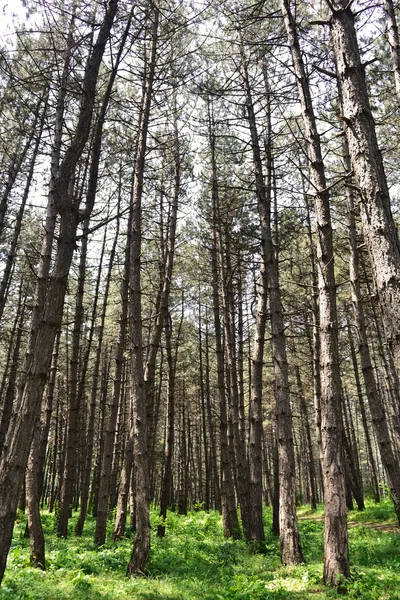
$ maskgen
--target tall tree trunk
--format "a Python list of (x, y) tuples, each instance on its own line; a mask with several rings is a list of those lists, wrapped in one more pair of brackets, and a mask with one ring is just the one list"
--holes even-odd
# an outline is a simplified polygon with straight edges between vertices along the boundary
[(299, 368), (296, 364), (296, 378), (299, 397), (300, 411), (304, 424), (306, 439), (306, 456), (308, 476), (309, 492), (310, 504), (312, 509), (316, 509), (318, 500), (316, 485), (316, 477), (311, 432), (306, 402)]
[(167, 410), (166, 431), (165, 448), (164, 471), (161, 485), (160, 500), (160, 517), (163, 521), (158, 524), (157, 536), (162, 538), (165, 534), (165, 521), (170, 500), (170, 493), (172, 486), (172, 462), (174, 447), (175, 408), (175, 372), (176, 360), (172, 357), (171, 336), (171, 318), (169, 314), (166, 316), (165, 331), (166, 345), (168, 368), (168, 397)]
[[(355, 217), (355, 208), (352, 190), (347, 186), (346, 191), (348, 210), (348, 219), (350, 246), (350, 269), (351, 297), (362, 372), (372, 421), (380, 452), (381, 458), (388, 480), (397, 517), (400, 524), (400, 466), (392, 446), (387, 418), (382, 396), (378, 388), (372, 363), (367, 334), (359, 277), (360, 262)], [(343, 152), (346, 169), (350, 171), (349, 147), (345, 140)], [(362, 407), (362, 413), (365, 420), (365, 411)], [(373, 462), (372, 450), (371, 455)]]
[(208, 105), (209, 139), (211, 153), (212, 189), (212, 239), (211, 256), (214, 324), (217, 367), (217, 380), (220, 415), (220, 450), (221, 472), (221, 505), (224, 535), (236, 539), (240, 539), (241, 535), (235, 501), (235, 497), (232, 478), (232, 467), (229, 454), (227, 414), (225, 382), (224, 356), (222, 342), (222, 330), (220, 316), (219, 277), (218, 262), (218, 230), (219, 224), (218, 214), (219, 208), (217, 167), (215, 149), (215, 139), (213, 125), (212, 102), (209, 98)]
[(310, 178), (313, 191), (318, 233), (318, 274), (320, 307), (321, 391), (321, 444), (324, 485), (325, 518), (324, 541), (324, 583), (337, 584), (341, 576), (348, 577), (350, 573), (348, 547), (348, 537), (346, 517), (345, 486), (343, 468), (341, 400), (342, 394), (339, 366), (338, 341), (338, 332), (332, 234), (329, 199), (321, 148), (306, 71), (299, 43), (295, 21), (291, 12), (289, 0), (280, 0), (281, 8), (294, 66), (306, 137)]
[(214, 509), (221, 511), (221, 500), (220, 479), (217, 461), (217, 446), (216, 439), (215, 422), (212, 415), (210, 379), (209, 337), (209, 328), (207, 306), (206, 307), (206, 322), (205, 345), (205, 377), (206, 399), (206, 405), (208, 429), (210, 438), (210, 456), (213, 485), (213, 489)]
[[(6, 378), (8, 375), (8, 382), (4, 393), (4, 398), (0, 423), (0, 455), (2, 454), (5, 441), (9, 427), (13, 408), (13, 403), (16, 391), (18, 370), (24, 326), (25, 316), (25, 300), (22, 299), (22, 285), (21, 285), (18, 298), (17, 312), (12, 330), (12, 334), (11, 339), (14, 340), (14, 346), (10, 343), (9, 348), (4, 376), (4, 380), (3, 390), (6, 382)], [(8, 373), (8, 366), (11, 361), (10, 369)], [(2, 393), (0, 397), (3, 397)]]
[(207, 512), (210, 507), (210, 462), (209, 458), (210, 454), (208, 446), (207, 424), (206, 413), (205, 391), (204, 376), (203, 349), (202, 314), (201, 295), (201, 290), (199, 285), (199, 303), (198, 301), (199, 319), (198, 323), (199, 331), (199, 365), (200, 371), (199, 375), (200, 393), (200, 404), (202, 428), (201, 439), (202, 437), (202, 443), (204, 450), (204, 473), (205, 477), (204, 494), (204, 507)]
[(72, 335), (72, 346), (69, 371), (70, 377), (68, 410), (67, 415), (67, 428), (63, 478), (61, 483), (59, 511), (57, 518), (57, 536), (66, 538), (68, 533), (68, 523), (77, 463), (78, 424), (82, 397), (79, 389), (78, 378), (80, 350), (82, 327), (84, 316), (83, 296), (86, 273), (86, 265), (89, 221), (87, 219), (83, 226), (83, 230), (79, 268), (78, 282), (75, 305), (74, 325)]
[(102, 363), (100, 389), (100, 395), (98, 423), (96, 430), (95, 443), (97, 444), (96, 451), (96, 457), (94, 462), (92, 478), (88, 503), (93, 517), (97, 520), (97, 514), (101, 465), (104, 448), (104, 434), (106, 411), (108, 403), (108, 391), (111, 368), (111, 363), (112, 347), (108, 351), (105, 347)]
[(26, 485), (26, 493), (28, 518), (27, 522), (30, 538), (30, 565), (45, 570), (45, 548), (44, 535), (41, 522), (39, 502), (40, 498), (39, 494), (37, 473), (39, 448), (40, 442), (40, 433), (41, 431), (40, 424), (38, 421), (34, 435), (28, 460), (25, 479)]
[(129, 435), (125, 445), (122, 467), (120, 477), (116, 510), (116, 515), (112, 539), (115, 541), (121, 540), (125, 532), (127, 516), (127, 507), (133, 462), (133, 438)]
[[(82, 535), (86, 515), (89, 496), (90, 479), (92, 468), (93, 451), (94, 441), (94, 433), (96, 414), (98, 405), (97, 401), (98, 393), (98, 383), (100, 372), (106, 314), (112, 271), (114, 263), (119, 232), (119, 228), (117, 225), (115, 233), (113, 245), (111, 249), (109, 260), (109, 264), (106, 277), (103, 302), (100, 318), (100, 322), (97, 328), (98, 333), (98, 337), (95, 362), (93, 369), (92, 383), (90, 405), (90, 410), (86, 442), (86, 458), (84, 468), (81, 493), (81, 499), (80, 512), (75, 529), (75, 535), (79, 536)], [(94, 310), (92, 327), (94, 325), (96, 315)], [(120, 203), (118, 200), (117, 211), (119, 212)], [(100, 263), (100, 269), (101, 271), (102, 260), (101, 256)]]
[[(115, 364), (115, 370), (112, 397), (108, 418), (106, 422), (103, 453), (100, 471), (99, 487), (97, 507), (95, 538), (96, 545), (101, 546), (106, 542), (106, 534), (107, 514), (110, 498), (113, 455), (113, 450), (116, 443), (116, 433), (118, 413), (119, 408), (122, 409), (121, 396), (125, 346), (126, 346), (127, 321), (128, 313), (128, 285), (129, 263), (129, 243), (127, 243), (125, 251), (124, 268), (124, 273), (121, 285), (121, 314), (119, 322), (119, 334), (116, 353)], [(128, 224), (128, 234), (131, 226), (131, 212)], [(120, 539), (119, 533), (116, 538)]]
[[(311, 300), (312, 333), (310, 336), (310, 342), (312, 358), (313, 388), (314, 412), (314, 416), (318, 456), (321, 465), (322, 461), (321, 413), (321, 381), (320, 358), (320, 328), (318, 278), (315, 256), (314, 241), (311, 223), (310, 208), (305, 188), (303, 189), (306, 211), (306, 215), (307, 235), (310, 249), (309, 253), (310, 263)], [(303, 176), (303, 187), (305, 183)]]
[(174, 175), (173, 194), (172, 201), (168, 209), (168, 222), (167, 241), (163, 250), (165, 263), (162, 267), (162, 277), (158, 310), (156, 316), (154, 328), (149, 345), (149, 351), (145, 367), (145, 390), (146, 402), (148, 409), (148, 416), (149, 430), (148, 434), (149, 446), (149, 455), (150, 467), (152, 470), (153, 464), (153, 450), (155, 441), (156, 421), (157, 412), (154, 406), (154, 386), (156, 363), (156, 359), (160, 344), (163, 329), (168, 308), (173, 269), (178, 211), (178, 206), (181, 189), (181, 156), (178, 127), (178, 118), (176, 100), (176, 94), (174, 91), (174, 126), (173, 143)]
[(147, 66), (146, 83), (140, 120), (134, 182), (132, 194), (132, 226), (130, 244), (130, 271), (129, 276), (130, 298), (129, 302), (130, 336), (132, 350), (131, 365), (131, 386), (133, 417), (134, 424), (130, 435), (134, 441), (134, 452), (136, 484), (136, 529), (131, 557), (127, 569), (127, 576), (146, 573), (150, 550), (149, 490), (150, 486), (149, 472), (148, 425), (147, 421), (148, 407), (146, 403), (144, 367), (143, 362), (141, 283), (141, 241), (142, 199), (145, 161), (152, 94), (155, 73), (158, 36), (159, 16), (159, 7), (154, 3), (152, 10), (151, 52), (149, 62)]
[(387, 342), (394, 359), (397, 376), (400, 377), (400, 320), (399, 316), (400, 294), (400, 247), (397, 230), (392, 214), (390, 198), (386, 177), (376, 135), (374, 119), (370, 107), (364, 67), (361, 61), (351, 6), (346, 0), (334, 0), (331, 4), (330, 30), (339, 90), (343, 113), (342, 118), (348, 143), (350, 156), (356, 184), (360, 192), (360, 209), (364, 236), (371, 262), (373, 277), (382, 311)]
[(267, 173), (264, 177), (255, 115), (245, 57), (242, 55), (242, 74), (246, 91), (246, 106), (251, 136), (261, 234), (261, 259), (259, 293), (252, 371), (252, 392), (250, 404), (250, 465), (254, 454), (253, 475), (251, 479), (251, 485), (258, 489), (252, 496), (252, 511), (257, 510), (258, 515), (257, 520), (262, 528), (262, 480), (261, 476), (262, 432), (262, 408), (261, 404), (263, 353), (266, 323), (267, 294), (270, 302), (272, 343), (275, 383), (278, 451), (279, 468), (280, 522), (281, 561), (285, 564), (298, 564), (303, 562), (296, 512), (295, 462), (289, 389), (289, 382), (284, 321), (283, 319), (277, 258), (273, 244), (271, 226), (272, 153), (271, 122), (269, 102), (269, 88), (266, 67), (264, 69), (267, 88), (268, 124), (266, 147), (267, 157)]
[[(82, 154), (90, 133), (97, 79), (106, 43), (109, 37), (117, 8), (117, 0), (110, 0), (106, 8), (106, 13), (85, 70), (79, 115), (74, 135), (54, 178), (54, 187), (53, 191), (54, 207), (49, 210), (49, 218), (54, 221), (56, 209), (60, 215), (59, 233), (53, 271), (49, 281), (46, 274), (45, 282), (40, 279), (50, 248), (46, 247), (46, 255), (42, 257), (36, 296), (36, 305), (32, 323), (30, 338), (23, 377), (21, 383), (18, 404), (18, 410), (12, 423), (6, 443), (7, 450), (0, 459), (0, 580), (3, 577), (8, 553), (11, 541), (19, 490), (24, 475), (34, 431), (38, 419), (44, 386), (50, 366), (54, 341), (60, 327), (69, 272), (75, 247), (77, 226), (79, 217), (76, 203), (71, 195), (73, 191), (72, 181), (77, 163)], [(39, 294), (39, 283), (43, 285), (43, 293)], [(50, 224), (49, 230), (53, 233), (54, 229)]]
[[(117, 393), (121, 394), (120, 424), (127, 412), (125, 404), (125, 396), (119, 390), (122, 383), (118, 383), (122, 378), (124, 363), (125, 341), (127, 336), (127, 332), (129, 305), (129, 284), (130, 262), (130, 252), (132, 229), (132, 220), (133, 216), (131, 203), (129, 214), (127, 234), (127, 240), (125, 249), (123, 281), (121, 287), (121, 294), (122, 304), (120, 326), (120, 337), (117, 351), (116, 366), (116, 374), (114, 382), (114, 395)], [(133, 442), (128, 432), (128, 437), (124, 449), (116, 505), (116, 512), (114, 528), (112, 537), (114, 541), (122, 539), (125, 532), (127, 513), (127, 505), (133, 460)], [(105, 540), (106, 526), (106, 517), (103, 511), (104, 498), (101, 501), (99, 520), (99, 534), (96, 533), (96, 539)], [(125, 427), (124, 437), (126, 438), (126, 431), (130, 432), (131, 427)], [(115, 464), (113, 470), (116, 474), (118, 464)], [(120, 429), (118, 432), (122, 438), (122, 432)]]
[(52, 364), (52, 370), (50, 376), (47, 393), (42, 412), (42, 419), (38, 424), (33, 439), (28, 460), (25, 481), (28, 519), (27, 523), (30, 539), (30, 565), (36, 567), (45, 569), (45, 544), (43, 531), (40, 514), (40, 499), (43, 485), (46, 450), (50, 425), (52, 411), (54, 387), (55, 383), (60, 335), (58, 334), (55, 341)]
[[(18, 242), (21, 230), (22, 222), (26, 204), (30, 191), (37, 157), (39, 152), (39, 148), (42, 141), (42, 135), (47, 113), (48, 92), (46, 91), (44, 98), (40, 98), (37, 105), (34, 122), (32, 126), (32, 130), (37, 136), (35, 145), (30, 159), (30, 163), (26, 181), (15, 223), (14, 230), (4, 267), (0, 284), (0, 321), (1, 321), (6, 303), (15, 256)], [(36, 128), (39, 120), (39, 127), (37, 132)], [(42, 107), (42, 114), (39, 113)]]
[(179, 442), (178, 465), (179, 472), (178, 481), (178, 490), (177, 494), (178, 506), (178, 514), (183, 515), (187, 515), (188, 505), (188, 440), (190, 433), (188, 426), (189, 421), (186, 412), (186, 389), (185, 380), (180, 380), (180, 386), (181, 390), (180, 399), (180, 411), (178, 428), (179, 432)]
[(218, 251), (221, 281), (221, 292), (223, 315), (223, 323), (225, 347), (225, 359), (226, 383), (228, 391), (228, 410), (229, 424), (232, 438), (230, 446), (232, 454), (232, 463), (236, 468), (236, 485), (240, 507), (244, 538), (249, 542), (250, 522), (250, 500), (248, 492), (249, 473), (244, 436), (239, 427), (239, 394), (237, 370), (237, 349), (235, 307), (233, 287), (233, 275), (231, 250), (230, 232), (226, 226), (223, 235), (221, 226), (218, 231), (219, 235)]
[(383, 3), (386, 19), (387, 31), (387, 35), (390, 47), (393, 71), (395, 83), (395, 87), (397, 102), (400, 106), (400, 51), (399, 34), (394, 5), (392, 0), (384, 0)]

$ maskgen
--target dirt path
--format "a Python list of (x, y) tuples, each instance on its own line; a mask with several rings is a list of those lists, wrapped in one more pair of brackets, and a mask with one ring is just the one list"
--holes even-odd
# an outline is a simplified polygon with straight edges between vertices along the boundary
[(400, 533), (400, 528), (390, 524), (383, 524), (371, 522), (366, 522), (348, 521), (348, 526), (350, 527), (363, 526), (379, 531), (396, 533)]
[[(363, 526), (379, 531), (385, 532), (400, 533), (400, 527), (394, 525), (383, 523), (368, 522), (348, 521), (348, 527), (353, 528), (351, 527)], [(312, 520), (321, 522), (324, 520), (323, 517), (315, 517), (311, 516), (300, 516), (298, 520)]]

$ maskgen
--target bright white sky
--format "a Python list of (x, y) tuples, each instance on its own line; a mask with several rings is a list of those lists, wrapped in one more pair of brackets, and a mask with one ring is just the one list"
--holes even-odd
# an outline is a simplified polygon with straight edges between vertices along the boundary
[(13, 16), (18, 17), (21, 19), (25, 19), (26, 15), (26, 12), (22, 5), (21, 0), (0, 0), (0, 36), (2, 37), (8, 33), (12, 33), (13, 29)]

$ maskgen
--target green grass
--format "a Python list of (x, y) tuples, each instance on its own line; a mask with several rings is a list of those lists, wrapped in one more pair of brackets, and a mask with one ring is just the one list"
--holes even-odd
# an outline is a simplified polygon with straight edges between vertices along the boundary
[[(43, 520), (46, 536), (47, 572), (32, 569), (29, 565), (29, 540), (23, 538), (25, 522), (23, 517), (16, 525), (5, 578), (0, 591), (0, 600), (242, 600), (292, 600), (344, 598), (366, 600), (400, 600), (400, 533), (379, 531), (366, 527), (363, 523), (379, 523), (396, 524), (390, 501), (377, 506), (368, 502), (365, 512), (351, 512), (348, 519), (358, 523), (349, 529), (352, 576), (340, 593), (335, 589), (324, 587), (321, 582), (323, 558), (323, 507), (314, 512), (307, 507), (299, 507), (300, 527), (306, 564), (291, 568), (281, 567), (279, 557), (279, 540), (271, 534), (271, 514), (269, 510), (264, 513), (267, 537), (263, 553), (253, 554), (243, 541), (226, 540), (223, 536), (220, 517), (217, 513), (193, 512), (184, 517), (173, 514), (168, 515), (166, 537), (158, 540), (154, 534), (147, 577), (127, 579), (125, 573), (131, 550), (132, 539), (126, 539), (120, 543), (109, 542), (99, 550), (93, 545), (94, 521), (89, 519), (82, 538), (75, 538), (72, 533), (75, 519), (71, 519), (70, 536), (67, 540), (59, 540), (54, 533), (54, 516), (44, 513)], [(153, 513), (153, 532), (157, 524), (157, 514)]]

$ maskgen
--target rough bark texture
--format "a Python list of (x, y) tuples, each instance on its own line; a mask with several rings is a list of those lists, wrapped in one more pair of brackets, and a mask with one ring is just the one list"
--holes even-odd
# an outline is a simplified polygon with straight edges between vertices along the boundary
[[(400, 524), (400, 466), (392, 447), (384, 403), (377, 385), (369, 347), (359, 277), (360, 262), (355, 217), (355, 205), (352, 189), (348, 187), (346, 192), (348, 208), (348, 216), (350, 251), (350, 269), (351, 297), (362, 373), (372, 421), (382, 461), (388, 480), (397, 517)], [(375, 496), (379, 497), (379, 490), (376, 489), (378, 484), (376, 471), (366, 419), (364, 404), (359, 381), (357, 385), (359, 393), (361, 414), (366, 435), (367, 448), (374, 482)], [(350, 172), (350, 161), (347, 142), (344, 142), (344, 157), (346, 169)], [(354, 350), (352, 350), (353, 362), (357, 374), (357, 365)], [(351, 348), (353, 345), (352, 337), (350, 338)]]
[(132, 194), (132, 225), (131, 234), (129, 286), (130, 290), (129, 312), (130, 322), (130, 340), (132, 349), (131, 370), (131, 384), (133, 419), (133, 429), (131, 433), (134, 443), (135, 476), (137, 484), (135, 492), (136, 510), (136, 529), (131, 557), (127, 569), (127, 576), (145, 574), (150, 551), (150, 527), (149, 504), (150, 479), (149, 474), (148, 423), (148, 408), (146, 400), (143, 358), (141, 292), (141, 230), (142, 208), (141, 204), (143, 189), (145, 158), (147, 145), (147, 136), (149, 123), (153, 84), (155, 73), (159, 18), (159, 7), (153, 4), (152, 43), (142, 107), (135, 167), (134, 184)]
[(296, 366), (296, 377), (299, 399), (301, 417), (304, 421), (304, 425), (306, 441), (306, 457), (308, 474), (309, 492), (309, 497), (311, 508), (316, 510), (318, 501), (316, 485), (316, 477), (314, 459), (314, 454), (312, 444), (311, 430), (309, 420), (307, 407), (301, 379), (300, 370), (298, 366)]
[(133, 465), (133, 438), (129, 436), (125, 446), (123, 462), (120, 477), (117, 502), (115, 523), (112, 537), (114, 541), (121, 540), (125, 532), (127, 515), (127, 507), (131, 477)]
[(218, 186), (217, 168), (215, 152), (215, 138), (213, 134), (213, 118), (211, 100), (208, 104), (209, 112), (208, 116), (209, 122), (209, 141), (211, 153), (212, 191), (212, 200), (213, 208), (211, 261), (212, 265), (212, 280), (214, 321), (217, 367), (217, 379), (220, 416), (220, 450), (221, 472), (221, 505), (224, 536), (240, 539), (241, 535), (235, 503), (235, 496), (232, 478), (232, 470), (229, 452), (227, 414), (224, 366), (224, 358), (222, 344), (222, 329), (220, 319), (219, 281), (218, 260), (218, 234), (219, 220), (218, 213), (219, 209)]
[[(104, 437), (104, 444), (99, 477), (99, 485), (96, 522), (95, 539), (96, 545), (100, 546), (104, 544), (106, 540), (106, 533), (107, 517), (110, 498), (113, 455), (116, 435), (118, 412), (121, 405), (120, 401), (121, 397), (122, 379), (126, 341), (128, 306), (129, 245), (128, 243), (125, 250), (124, 269), (124, 274), (121, 286), (121, 301), (122, 303), (118, 338), (115, 362), (115, 371), (112, 396), (108, 417), (106, 423)], [(121, 539), (118, 533), (114, 539)], [(129, 219), (128, 228), (131, 223), (131, 219)]]
[(376, 135), (375, 126), (369, 102), (364, 66), (361, 61), (351, 5), (345, 0), (336, 0), (332, 5), (330, 24), (331, 36), (342, 108), (342, 115), (355, 181), (359, 189), (360, 209), (364, 235), (371, 262), (373, 277), (382, 310), (385, 331), (388, 345), (393, 355), (397, 375), (400, 376), (400, 321), (399, 317), (400, 293), (400, 247), (397, 230), (391, 211), (389, 191)]
[[(256, 122), (246, 61), (242, 50), (242, 76), (246, 94), (247, 114), (251, 136), (256, 188), (261, 234), (261, 256), (257, 298), (257, 308), (254, 338), (251, 362), (251, 389), (249, 407), (249, 442), (248, 455), (249, 465), (250, 519), (248, 536), (250, 540), (259, 541), (264, 541), (265, 537), (262, 516), (262, 425), (263, 421), (262, 398), (262, 382), (267, 312), (268, 284), (270, 251), (272, 246), (270, 224), (271, 160), (267, 166), (268, 172), (267, 190), (265, 185), (260, 152)], [(268, 140), (268, 158), (271, 158), (270, 146), (271, 140), (269, 135)]]
[(387, 35), (390, 47), (393, 70), (397, 100), (397, 101), (400, 106), (400, 48), (398, 27), (396, 17), (394, 5), (392, 0), (384, 0), (384, 9), (386, 17), (387, 31)]
[[(260, 286), (257, 310), (256, 327), (251, 374), (252, 390), (250, 402), (250, 445), (249, 456), (251, 468), (251, 509), (254, 522), (257, 526), (251, 534), (263, 537), (262, 518), (262, 481), (261, 477), (262, 431), (262, 377), (263, 355), (266, 321), (266, 298), (269, 297), (271, 317), (271, 325), (275, 386), (279, 472), (279, 488), (280, 500), (279, 504), (281, 555), (282, 564), (298, 564), (303, 562), (296, 512), (295, 460), (294, 455), (286, 343), (280, 290), (277, 258), (272, 239), (271, 218), (272, 148), (270, 114), (268, 114), (268, 133), (266, 142), (267, 162), (267, 176), (264, 176), (255, 115), (245, 58), (243, 55), (242, 74), (246, 91), (246, 105), (251, 136), (261, 234), (261, 249)], [(267, 97), (269, 92), (267, 75), (265, 71), (265, 79), (267, 86)]]
[(30, 562), (31, 566), (45, 570), (45, 547), (44, 536), (41, 521), (39, 503), (39, 497), (37, 471), (40, 439), (40, 426), (38, 422), (34, 435), (29, 456), (25, 480), (26, 484), (26, 491), (27, 511), (28, 519), (27, 523), (30, 537)]
[[(74, 171), (88, 139), (92, 118), (96, 82), (106, 43), (109, 36), (117, 8), (117, 1), (110, 1), (96, 42), (85, 71), (79, 117), (74, 136), (66, 152), (54, 179), (54, 208), (49, 208), (48, 219), (55, 221), (55, 210), (60, 214), (59, 234), (53, 271), (50, 280), (41, 281), (39, 272), (38, 288), (36, 296), (37, 305), (34, 314), (24, 375), (22, 379), (17, 411), (5, 443), (5, 448), (0, 464), (0, 577), (2, 579), (10, 546), (19, 491), (26, 467), (35, 426), (39, 418), (41, 402), (44, 388), (51, 362), (53, 345), (61, 322), (69, 272), (75, 247), (78, 221), (78, 208), (71, 196)], [(52, 239), (49, 247), (45, 246), (46, 254), (42, 260), (42, 264), (50, 258)]]
[(320, 359), (321, 381), (321, 448), (324, 485), (325, 518), (324, 541), (324, 583), (336, 584), (341, 576), (348, 577), (350, 573), (349, 564), (344, 473), (342, 446), (341, 385), (338, 354), (338, 333), (331, 219), (328, 193), (320, 143), (307, 76), (299, 43), (296, 26), (291, 12), (289, 0), (280, 0), (280, 3), (295, 70), (307, 144), (310, 178), (316, 215), (317, 227), (318, 276), (320, 309)]
[(167, 356), (168, 366), (168, 398), (166, 424), (166, 430), (164, 468), (160, 494), (160, 511), (159, 515), (162, 520), (158, 526), (157, 536), (162, 538), (165, 534), (165, 520), (167, 513), (167, 509), (170, 502), (170, 491), (172, 488), (172, 462), (174, 446), (175, 410), (175, 362), (172, 355), (171, 338), (171, 328), (170, 315), (166, 315), (165, 331)]

